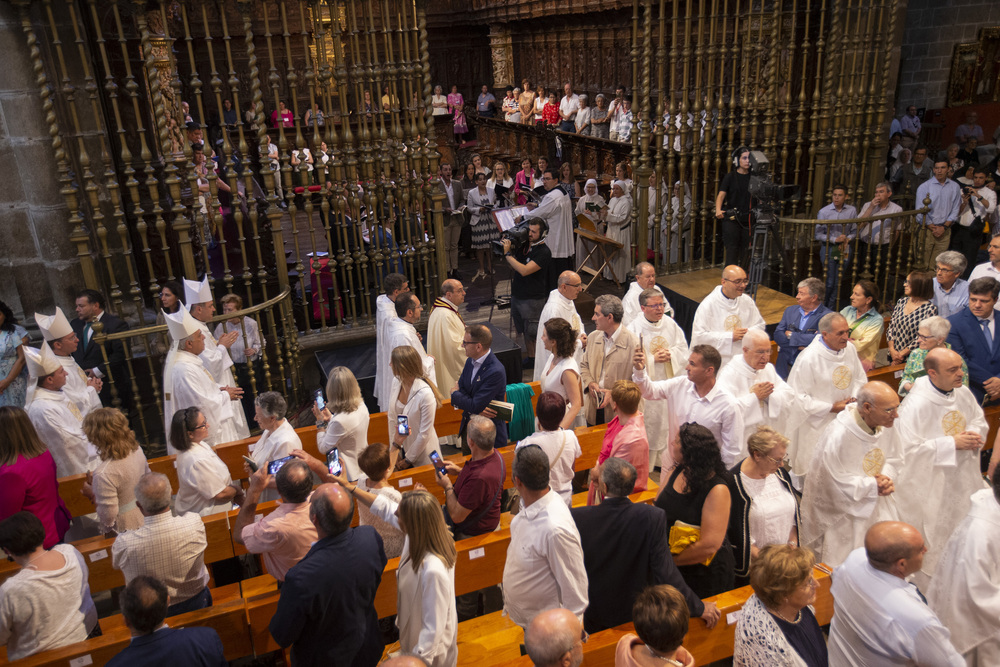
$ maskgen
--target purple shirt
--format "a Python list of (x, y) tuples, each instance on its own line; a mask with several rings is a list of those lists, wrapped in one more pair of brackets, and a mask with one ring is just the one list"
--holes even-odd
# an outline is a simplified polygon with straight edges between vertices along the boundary
[[(500, 495), (499, 491), (502, 487), (504, 474), (502, 457), (494, 450), (492, 455), (477, 461), (470, 460), (463, 467), (454, 484), (456, 497), (460, 505), (470, 511), (465, 523), (456, 523), (456, 530), (470, 536), (483, 534), (494, 531), (499, 523), (501, 511)], [(484, 508), (492, 501), (492, 506), (484, 512)], [(474, 523), (468, 524), (472, 519), (477, 519)]]

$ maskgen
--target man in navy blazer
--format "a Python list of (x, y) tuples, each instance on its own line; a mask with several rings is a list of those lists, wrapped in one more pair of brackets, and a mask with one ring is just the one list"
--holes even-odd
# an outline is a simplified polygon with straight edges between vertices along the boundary
[(803, 280), (798, 284), (796, 298), (798, 305), (787, 307), (774, 333), (774, 340), (778, 348), (778, 356), (774, 368), (782, 379), (787, 379), (792, 366), (800, 351), (811, 343), (818, 331), (819, 319), (832, 311), (823, 304), (825, 287), (821, 279), (810, 277)]
[(711, 629), (721, 615), (715, 603), (705, 603), (688, 587), (673, 561), (667, 541), (666, 517), (663, 511), (650, 505), (633, 503), (628, 496), (632, 492), (636, 479), (636, 469), (625, 460), (613, 457), (606, 460), (601, 466), (599, 489), (605, 493), (600, 505), (572, 508), (571, 513), (579, 531), (588, 579), (588, 594), (590, 603), (584, 614), (584, 628), (590, 634), (632, 621), (632, 606), (639, 593), (649, 585), (669, 584), (678, 589), (687, 600), (691, 617), (702, 617)]
[(124, 620), (132, 635), (131, 644), (107, 663), (108, 667), (175, 667), (181, 665), (197, 667), (224, 667), (228, 664), (221, 639), (214, 629), (203, 627), (170, 628), (164, 621), (169, 603), (169, 597), (165, 585), (157, 579), (141, 574), (129, 582), (119, 598)]
[(492, 420), (496, 428), (495, 448), (507, 446), (508, 440), (507, 423), (488, 407), (491, 400), (504, 401), (506, 393), (506, 372), (502, 364), (491, 351), (492, 335), (489, 329), (483, 324), (467, 325), (463, 339), (463, 345), (467, 356), (467, 360), (457, 384), (451, 394), (452, 406), (464, 412), (459, 430), (463, 441), (463, 451), (469, 449), (464, 439), (470, 417), (474, 414), (481, 414)]
[(1000, 283), (990, 277), (976, 278), (969, 283), (969, 302), (966, 308), (948, 318), (951, 328), (947, 341), (951, 346), (967, 363), (969, 376), (969, 387), (980, 402), (989, 393), (989, 402), (995, 402), (1000, 396), (1000, 328), (997, 324), (997, 312), (995, 308), (1000, 290)]

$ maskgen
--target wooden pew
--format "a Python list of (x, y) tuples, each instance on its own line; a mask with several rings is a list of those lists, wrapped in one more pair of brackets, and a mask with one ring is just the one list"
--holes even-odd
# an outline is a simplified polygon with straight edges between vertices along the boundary
[(899, 386), (902, 375), (905, 368), (905, 364), (898, 364), (873, 369), (867, 372), (867, 377), (869, 381), (880, 381), (884, 382), (897, 391)]

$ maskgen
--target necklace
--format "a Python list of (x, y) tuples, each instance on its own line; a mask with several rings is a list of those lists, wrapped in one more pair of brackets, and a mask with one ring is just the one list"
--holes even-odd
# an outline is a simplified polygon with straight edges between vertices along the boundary
[(35, 561), (43, 557), (48, 552), (44, 552), (33, 558), (28, 560), (24, 567), (25, 569), (29, 568), (37, 570), (36, 566), (32, 565)]
[(771, 610), (771, 613), (777, 616), (786, 622), (792, 624), (797, 624), (801, 619), (801, 610), (798, 611), (794, 619), (789, 619), (779, 612), (775, 610)]
[(663, 656), (659, 654), (647, 644), (644, 644), (645, 647), (650, 656), (654, 658), (665, 662), (666, 664), (671, 665), (678, 667), (683, 667), (683, 663), (674, 659)]

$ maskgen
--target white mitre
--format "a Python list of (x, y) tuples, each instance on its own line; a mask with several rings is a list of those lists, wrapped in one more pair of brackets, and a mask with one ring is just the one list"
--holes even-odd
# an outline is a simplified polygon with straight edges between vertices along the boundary
[(61, 308), (56, 307), (54, 315), (50, 316), (42, 315), (36, 312), (34, 316), (45, 341), (54, 341), (74, 333), (69, 323)]
[(209, 284), (207, 274), (201, 282), (184, 279), (185, 299), (188, 308), (192, 307), (196, 304), (204, 303), (213, 301), (213, 296)]
[(59, 370), (62, 366), (58, 358), (54, 354), (46, 341), (43, 341), (41, 348), (36, 348), (25, 345), (23, 348), (25, 353), (25, 357), (29, 373), (34, 378), (38, 378), (47, 376)]
[(200, 324), (193, 318), (185, 307), (181, 305), (176, 313), (168, 313), (162, 311), (165, 318), (169, 333), (173, 341), (178, 342), (188, 337), (201, 330)]

